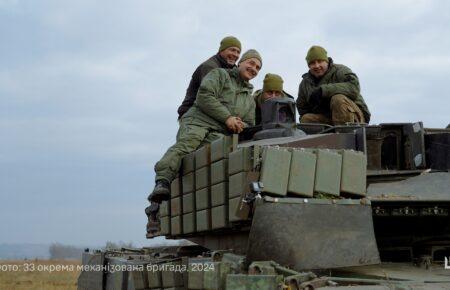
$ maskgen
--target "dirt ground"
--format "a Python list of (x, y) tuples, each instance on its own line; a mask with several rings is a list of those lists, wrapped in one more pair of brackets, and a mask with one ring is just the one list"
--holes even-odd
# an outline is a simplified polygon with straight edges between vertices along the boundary
[(0, 290), (77, 290), (77, 280), (79, 273), (77, 266), (80, 265), (80, 261), (50, 260), (17, 260), (13, 261), (7, 260), (0, 260)]

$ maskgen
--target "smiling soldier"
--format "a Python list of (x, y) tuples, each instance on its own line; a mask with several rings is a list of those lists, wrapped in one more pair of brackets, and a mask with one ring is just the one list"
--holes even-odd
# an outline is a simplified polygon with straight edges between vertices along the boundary
[(177, 110), (179, 119), (185, 114), (194, 103), (200, 85), (204, 77), (212, 70), (216, 68), (222, 68), (229, 69), (235, 67), (236, 62), (239, 58), (241, 50), (241, 43), (237, 38), (232, 36), (228, 36), (221, 40), (219, 49), (218, 53), (208, 59), (197, 67), (193, 74), (190, 82), (188, 87), (186, 91), (186, 95), (182, 103)]
[(180, 167), (182, 158), (187, 154), (191, 153), (201, 146), (225, 135), (242, 132), (245, 127), (255, 125), (255, 104), (252, 94), (253, 87), (248, 81), (256, 77), (262, 65), (262, 60), (257, 50), (248, 50), (241, 58), (238, 67), (231, 69), (216, 68), (205, 76), (200, 86), (193, 106), (182, 116), (176, 142), (173, 146), (169, 148), (160, 161), (156, 163), (155, 168), (156, 175), (155, 180), (155, 188), (148, 198), (152, 202), (159, 203), (170, 198), (170, 184), (175, 177)]
[(310, 71), (304, 75), (299, 87), (298, 97), (296, 101), (298, 110), (300, 115), (300, 122), (305, 123), (323, 123), (327, 124), (338, 125), (348, 123), (369, 123), (370, 117), (370, 113), (360, 93), (360, 87), (358, 77), (346, 66), (339, 64), (334, 64), (332, 59), (327, 56), (327, 51), (323, 48), (319, 46), (312, 46), (307, 53), (306, 60)]

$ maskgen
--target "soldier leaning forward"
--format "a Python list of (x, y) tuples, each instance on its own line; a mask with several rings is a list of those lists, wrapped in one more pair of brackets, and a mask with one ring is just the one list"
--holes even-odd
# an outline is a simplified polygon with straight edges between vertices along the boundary
[(250, 50), (243, 54), (238, 67), (228, 70), (219, 68), (211, 71), (203, 80), (200, 86), (195, 103), (181, 119), (176, 143), (171, 147), (167, 151), (160, 161), (156, 163), (155, 168), (156, 175), (155, 180), (155, 187), (148, 200), (159, 203), (170, 198), (170, 184), (179, 170), (182, 158), (195, 150), (205, 143), (208, 143), (222, 136), (232, 133), (240, 133), (245, 127), (254, 125), (255, 102), (252, 96), (253, 87), (248, 81), (256, 77), (262, 65), (262, 61), (258, 51)]
[(319, 46), (312, 46), (307, 53), (306, 60), (309, 68), (309, 72), (303, 75), (303, 79), (300, 83), (298, 97), (296, 101), (298, 110), (300, 115), (300, 122), (305, 123), (322, 123), (338, 125), (349, 122), (354, 123), (369, 123), (370, 117), (370, 113), (360, 93), (360, 87), (358, 77), (346, 66), (339, 64), (334, 64), (332, 59), (328, 57), (325, 49)]
[(254, 97), (256, 105), (255, 114), (255, 121), (256, 125), (261, 124), (261, 107), (264, 102), (271, 99), (283, 98), (285, 97), (289, 98), (294, 99), (290, 94), (286, 93), (283, 89), (283, 80), (280, 75), (268, 73), (265, 76), (263, 83), (263, 90), (258, 90), (254, 93)]
[(189, 109), (194, 104), (198, 90), (203, 79), (210, 71), (216, 68), (221, 68), (230, 69), (234, 67), (240, 55), (241, 49), (241, 45), (240, 41), (236, 38), (232, 36), (229, 36), (222, 39), (219, 49), (218, 53), (208, 59), (197, 67), (193, 74), (190, 82), (188, 87), (186, 91), (186, 95), (182, 103), (178, 109), (178, 119), (180, 119)]

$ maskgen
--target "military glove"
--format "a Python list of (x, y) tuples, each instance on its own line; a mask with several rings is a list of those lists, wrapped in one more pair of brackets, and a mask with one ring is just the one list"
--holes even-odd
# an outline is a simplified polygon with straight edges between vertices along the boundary
[(321, 101), (322, 95), (322, 90), (320, 87), (316, 89), (311, 93), (309, 101), (313, 107), (315, 107), (319, 106)]

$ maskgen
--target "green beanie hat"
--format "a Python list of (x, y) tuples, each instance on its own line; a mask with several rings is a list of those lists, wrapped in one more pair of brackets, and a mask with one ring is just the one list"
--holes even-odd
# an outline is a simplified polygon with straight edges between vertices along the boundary
[(235, 37), (231, 36), (226, 36), (228, 37), (223, 38), (220, 43), (219, 52), (220, 52), (230, 47), (238, 47), (241, 51), (241, 44), (239, 40)]
[(261, 68), (262, 66), (262, 59), (260, 55), (257, 51), (253, 49), (250, 49), (244, 53), (239, 61), (239, 64), (246, 60), (251, 58), (255, 58), (259, 60), (261, 63)]
[(327, 52), (323, 47), (317, 46), (312, 46), (308, 51), (306, 58), (307, 64), (309, 65), (312, 61), (319, 60), (323, 60), (328, 62), (328, 59)]
[(283, 90), (283, 80), (280, 75), (268, 73), (267, 75), (266, 73), (263, 83), (263, 92), (272, 91), (277, 91), (282, 92)]

